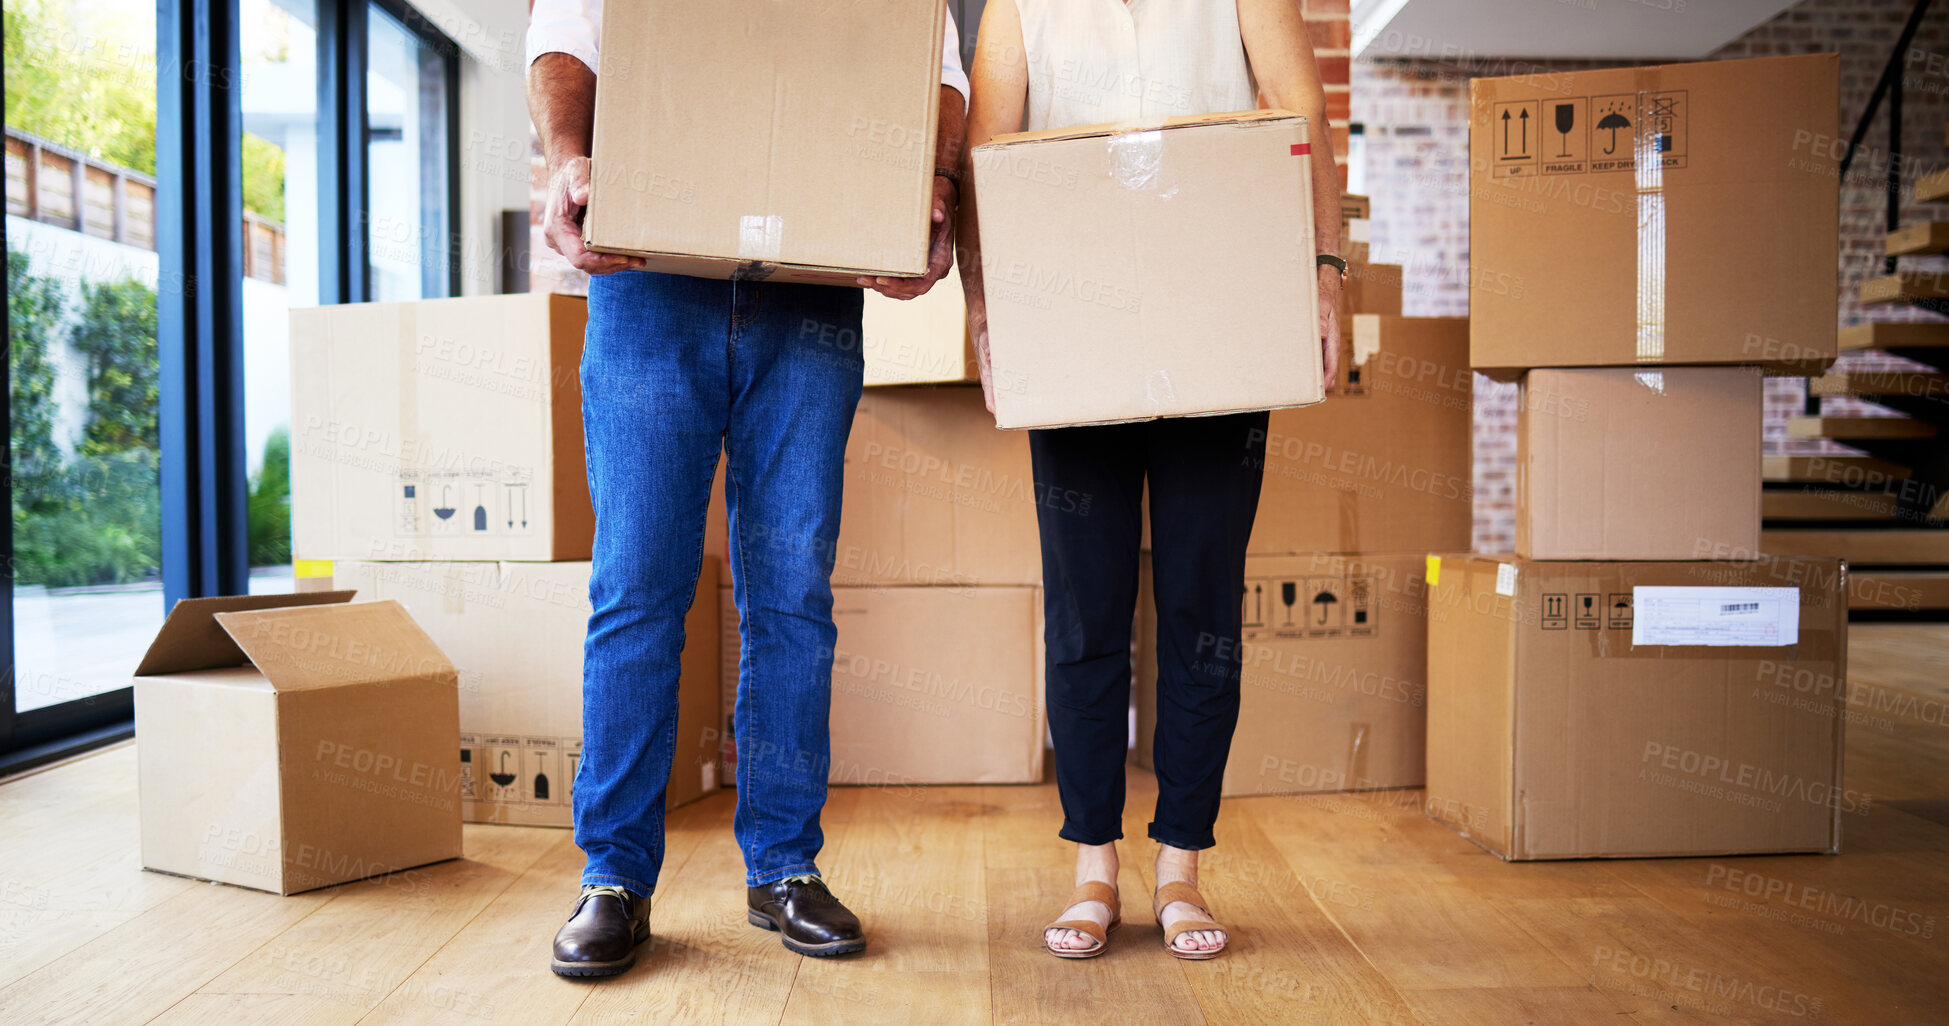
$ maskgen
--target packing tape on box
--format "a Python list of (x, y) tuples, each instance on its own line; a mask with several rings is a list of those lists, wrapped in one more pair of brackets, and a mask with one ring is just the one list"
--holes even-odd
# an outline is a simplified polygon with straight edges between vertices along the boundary
[(1353, 367), (1363, 367), (1371, 357), (1379, 352), (1381, 347), (1381, 332), (1378, 316), (1357, 314), (1352, 317), (1352, 349), (1351, 358)]
[(1156, 128), (1144, 128), (1118, 132), (1110, 136), (1108, 142), (1109, 168), (1112, 178), (1126, 190), (1158, 193), (1161, 199), (1170, 199), (1176, 192), (1175, 188), (1164, 189), (1162, 152), (1163, 144), (1163, 131)]
[(1667, 210), (1663, 182), (1663, 158), (1659, 133), (1648, 128), (1653, 120), (1645, 116), (1648, 79), (1641, 76), (1634, 130), (1634, 168), (1637, 202), (1637, 237), (1636, 354), (1639, 363), (1662, 363), (1665, 359)]
[(780, 260), (784, 227), (783, 218), (777, 215), (744, 215), (739, 218), (738, 257), (742, 260), (776, 262)]
[(1366, 774), (1369, 750), (1366, 741), (1371, 732), (1371, 724), (1364, 721), (1356, 721), (1349, 724), (1350, 737), (1348, 755), (1343, 783), (1348, 789), (1363, 790), (1371, 789), (1366, 783), (1372, 779)]
[[(421, 336), (421, 307), (415, 306), (409, 316), (398, 318), (398, 344), (396, 376), (398, 422), (398, 462), (393, 483), (395, 501), (402, 501), (407, 474), (411, 473), (416, 493), (428, 487), (428, 482), (409, 461), (423, 450), (420, 423), (419, 383), (423, 378), (418, 366), (418, 341)], [(424, 520), (416, 519), (411, 523), (415, 530), (410, 533), (395, 526), (395, 534), (416, 539), (428, 533), (429, 525)], [(399, 556), (400, 552), (392, 551), (388, 555)], [(415, 508), (426, 508), (415, 502)]]

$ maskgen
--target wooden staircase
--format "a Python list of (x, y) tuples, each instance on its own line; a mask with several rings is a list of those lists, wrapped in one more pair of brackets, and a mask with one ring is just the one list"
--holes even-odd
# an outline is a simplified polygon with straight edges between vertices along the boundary
[[(1766, 459), (1762, 500), (1763, 548), (1770, 554), (1843, 556), (1850, 563), (1850, 602), (1857, 615), (1949, 616), (1949, 319), (1918, 322), (1872, 322), (1841, 328), (1838, 342), (1845, 361), (1826, 375), (1809, 380), (1806, 415), (1788, 421), (1788, 438), (1830, 440), (1857, 452), (1847, 455), (1775, 456)], [(1896, 225), (1896, 194), (1891, 194), (1890, 222), (1884, 245), (1884, 274), (1860, 283), (1860, 303), (1914, 307), (1949, 316), (1949, 270), (1897, 269), (1897, 257), (1936, 257), (1949, 253), (1949, 220), (1928, 219)], [(1912, 193), (1916, 204), (1949, 204), (1949, 170), (1916, 180)], [(1921, 366), (1909, 370), (1851, 369), (1847, 353), (1888, 353)], [(1863, 400), (1887, 411), (1871, 414), (1822, 409), (1824, 400)]]

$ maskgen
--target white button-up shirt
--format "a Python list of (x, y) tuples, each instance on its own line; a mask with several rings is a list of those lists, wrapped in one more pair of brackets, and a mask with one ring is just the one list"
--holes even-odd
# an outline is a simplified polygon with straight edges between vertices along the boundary
[[(577, 58), (593, 72), (597, 69), (599, 31), (603, 0), (534, 0), (526, 42), (526, 56), (530, 65), (544, 53), (561, 52)], [(961, 62), (957, 30), (951, 10), (946, 17), (941, 68), (941, 83), (960, 92), (965, 104), (969, 91), (969, 82)]]

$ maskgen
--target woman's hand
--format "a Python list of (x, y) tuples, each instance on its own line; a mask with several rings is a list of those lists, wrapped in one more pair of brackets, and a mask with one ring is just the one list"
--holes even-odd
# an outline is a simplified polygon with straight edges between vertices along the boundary
[(988, 328), (985, 310), (985, 302), (978, 296), (968, 304), (968, 325), (976, 355), (980, 379), (987, 409), (992, 415), (995, 411), (994, 383), (989, 354)]

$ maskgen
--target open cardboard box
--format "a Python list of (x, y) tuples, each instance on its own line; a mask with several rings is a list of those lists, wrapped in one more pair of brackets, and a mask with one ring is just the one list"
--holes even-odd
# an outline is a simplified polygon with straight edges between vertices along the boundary
[(351, 591), (187, 599), (176, 604), (134, 674), (142, 863), (144, 868), (286, 895), (461, 857), (457, 671), (402, 607), (392, 602), (348, 604)]

